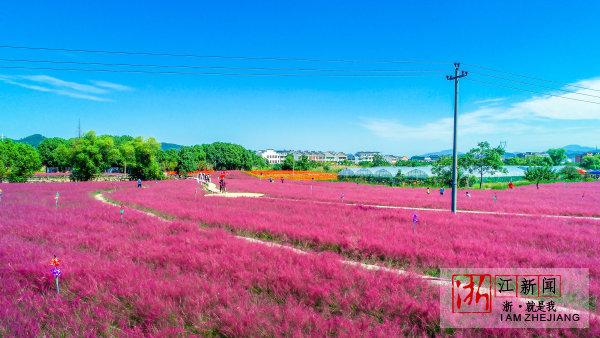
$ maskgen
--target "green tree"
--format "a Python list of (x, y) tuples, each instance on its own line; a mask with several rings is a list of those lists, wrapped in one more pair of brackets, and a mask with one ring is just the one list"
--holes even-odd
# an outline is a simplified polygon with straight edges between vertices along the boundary
[(534, 167), (529, 167), (525, 172), (524, 178), (529, 181), (535, 183), (537, 188), (539, 189), (539, 182), (549, 181), (555, 179), (557, 175), (550, 166), (536, 166)]
[(492, 175), (498, 172), (505, 172), (507, 171), (503, 168), (504, 164), (502, 160), (502, 156), (505, 152), (503, 148), (499, 146), (493, 149), (487, 141), (483, 141), (478, 143), (477, 147), (471, 149), (465, 158), (465, 164), (470, 173), (476, 173), (479, 177), (479, 188), (482, 189), (483, 175), (487, 173)]
[(163, 178), (163, 172), (158, 161), (158, 155), (161, 150), (160, 142), (153, 138), (144, 139), (141, 137), (137, 137), (131, 142), (135, 150), (135, 162), (131, 169), (130, 175), (133, 179), (154, 180)]
[(590, 169), (600, 169), (600, 154), (596, 154), (598, 155), (587, 155), (583, 157), (581, 161), (581, 165), (583, 168)]
[(62, 155), (62, 153), (56, 151), (59, 147), (68, 145), (68, 141), (62, 138), (55, 137), (53, 138), (46, 138), (39, 144), (37, 148), (41, 161), (42, 165), (49, 167), (64, 167), (65, 163), (65, 158), (57, 158), (57, 155)]
[(284, 159), (284, 160), (281, 167), (282, 167), (282, 170), (291, 170), (295, 168), (295, 160), (293, 154), (288, 154)]
[(566, 150), (561, 148), (552, 148), (547, 150), (547, 152), (550, 157), (552, 161), (553, 165), (560, 165), (567, 158), (566, 154)]
[[(437, 161), (433, 163), (431, 171), (435, 176), (437, 181), (446, 186), (452, 186), (452, 157), (444, 156)], [(467, 175), (468, 160), (467, 156), (463, 155), (458, 157), (458, 173), (457, 182), (459, 187), (471, 186), (471, 176)]]
[(72, 167), (71, 178), (76, 181), (87, 181), (92, 179), (102, 172), (104, 170), (108, 168), (109, 164), (108, 159), (104, 157), (106, 154), (105, 140), (100, 144), (99, 139), (93, 131), (88, 131), (83, 137), (71, 140), (71, 158), (70, 162)]
[(391, 164), (387, 161), (385, 159), (381, 154), (376, 154), (373, 156), (373, 160), (371, 165), (374, 167), (389, 166), (391, 166)]
[(41, 161), (37, 150), (28, 144), (20, 143), (16, 143), (10, 140), (2, 140), (0, 143), (0, 180), (7, 179), (11, 182), (26, 182), (33, 174), (37, 170), (42, 166)]
[(128, 172), (127, 167), (130, 166), (130, 167), (135, 166), (135, 162), (136, 158), (135, 153), (135, 147), (133, 139), (127, 141), (117, 142), (120, 154), (120, 165), (124, 167), (123, 171), (126, 175)]
[(197, 154), (192, 147), (183, 147), (179, 150), (176, 169), (179, 175), (187, 177), (189, 173), (198, 169), (199, 163), (199, 158)]
[(100, 152), (105, 162), (103, 166), (107, 168), (110, 167), (119, 166), (122, 162), (122, 156), (119, 149), (116, 145), (114, 137), (109, 135), (102, 135), (97, 138), (97, 145)]
[(315, 167), (317, 163), (315, 161), (311, 161), (306, 155), (302, 155), (296, 164), (296, 168), (299, 170), (308, 170)]
[(560, 177), (566, 180), (573, 181), (580, 180), (583, 176), (578, 170), (575, 166), (569, 165), (568, 165), (564, 167), (559, 171)]
[(161, 150), (158, 155), (158, 160), (161, 166), (164, 171), (177, 171), (177, 169), (179, 158), (179, 154), (178, 150), (174, 149), (170, 149), (166, 150)]
[(206, 161), (213, 166), (214, 169), (219, 170), (235, 170), (240, 169), (245, 170), (249, 170), (258, 164), (264, 165), (264, 159), (261, 158), (253, 152), (239, 145), (235, 144), (220, 142), (216, 142), (211, 144), (203, 145), (204, 150), (206, 154)]
[(64, 171), (71, 166), (71, 141), (67, 141), (66, 143), (60, 145), (55, 149), (53, 151), (51, 156), (52, 156), (55, 166), (57, 166), (60, 171)]

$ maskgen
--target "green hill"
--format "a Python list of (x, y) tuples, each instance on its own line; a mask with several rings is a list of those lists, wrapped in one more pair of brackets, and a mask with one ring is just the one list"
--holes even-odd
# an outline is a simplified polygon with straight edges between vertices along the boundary
[(34, 147), (37, 147), (46, 137), (42, 135), (38, 134), (35, 134), (28, 136), (21, 139), (15, 141), (18, 142), (28, 144)]

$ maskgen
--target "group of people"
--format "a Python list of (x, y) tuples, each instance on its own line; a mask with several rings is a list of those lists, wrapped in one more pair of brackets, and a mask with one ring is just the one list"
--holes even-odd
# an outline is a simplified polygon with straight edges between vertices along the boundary
[(199, 173), (198, 176), (199, 181), (208, 183), (212, 181), (211, 180), (210, 174), (204, 173)]

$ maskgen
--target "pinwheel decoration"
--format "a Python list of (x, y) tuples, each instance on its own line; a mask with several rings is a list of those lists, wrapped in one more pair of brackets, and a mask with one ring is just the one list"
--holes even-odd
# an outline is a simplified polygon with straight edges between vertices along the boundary
[(59, 281), (59, 277), (62, 273), (60, 269), (59, 268), (60, 264), (60, 260), (54, 255), (50, 262), (50, 264), (52, 267), (51, 272), (55, 279), (55, 282), (57, 293), (60, 293)]

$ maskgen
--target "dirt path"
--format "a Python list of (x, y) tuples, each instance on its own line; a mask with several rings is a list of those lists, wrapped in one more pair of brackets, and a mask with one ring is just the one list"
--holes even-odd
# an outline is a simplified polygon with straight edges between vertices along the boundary
[[(449, 282), (436, 277), (420, 275), (401, 269), (394, 269), (376, 265), (368, 264), (360, 262), (347, 260), (342, 260), (343, 263), (348, 265), (357, 266), (369, 270), (379, 270), (404, 275), (411, 274), (431, 282), (438, 285), (448, 284)], [(260, 240), (255, 238), (242, 236), (233, 234), (233, 236), (239, 239), (258, 244), (292, 251), (298, 254), (312, 254), (315, 252), (301, 250), (292, 246), (266, 241)], [(158, 213), (154, 213), (129, 206), (127, 207), (148, 216), (158, 218), (166, 222), (172, 222), (172, 220), (159, 215)], [(103, 203), (113, 206), (118, 206), (120, 205), (108, 199), (104, 196), (102, 191), (94, 193), (94, 199)]]
[(223, 192), (225, 193), (220, 192), (216, 185), (217, 184), (211, 183), (213, 182), (208, 182), (203, 186), (211, 193), (205, 194), (205, 196), (210, 197), (224, 197), (228, 198), (249, 197), (254, 198), (263, 196), (265, 195), (261, 193), (239, 192)]

